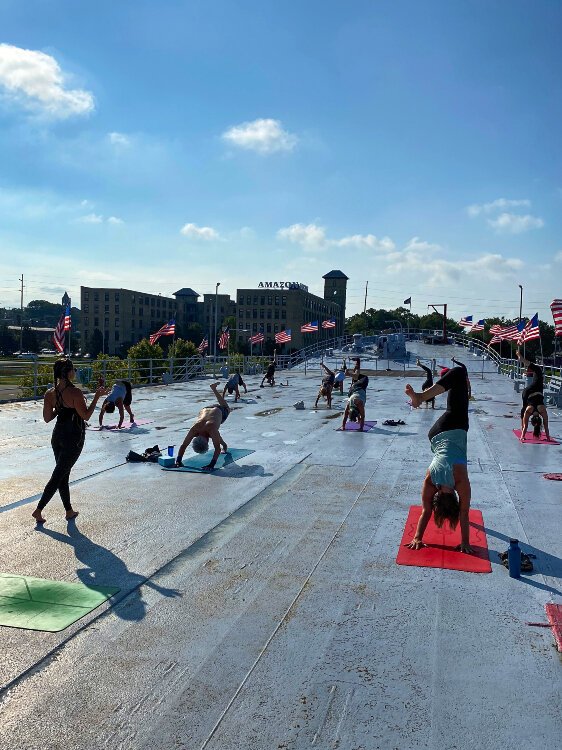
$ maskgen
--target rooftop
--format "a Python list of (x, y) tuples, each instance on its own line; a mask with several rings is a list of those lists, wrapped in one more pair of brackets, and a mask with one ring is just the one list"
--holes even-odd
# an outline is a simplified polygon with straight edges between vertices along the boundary
[(322, 278), (327, 279), (333, 279), (335, 278), (344, 279), (348, 280), (349, 278), (340, 270), (332, 270), (323, 276)]
[(184, 296), (197, 297), (202, 296), (190, 288), (183, 288), (173, 293), (174, 297)]
[[(395, 561), (410, 505), (418, 505), (421, 483), (430, 459), (427, 430), (443, 409), (443, 396), (437, 399), (436, 410), (408, 408), (402, 377), (372, 377), (368, 391), (367, 418), (379, 421), (370, 433), (337, 433), (343, 398), (336, 395), (333, 409), (311, 409), (322, 377), (318, 360), (304, 371), (278, 372), (277, 387), (260, 389), (260, 376), (247, 376), (248, 388), (221, 431), (229, 447), (255, 451), (213, 475), (164, 472), (155, 464), (125, 464), (127, 451), (180, 444), (200, 407), (213, 402), (207, 380), (133, 390), (134, 415), (153, 421), (129, 432), (88, 432), (84, 450), (71, 476), (73, 506), (81, 512), (75, 524), (65, 524), (58, 494), (47, 507), (44, 531), (33, 530), (30, 514), (54, 465), (49, 446), (52, 427), (41, 420), (41, 403), (4, 404), (0, 410), (1, 572), (120, 587), (115, 599), (58, 634), (0, 627), (1, 745), (16, 750), (55, 750), (64, 736), (64, 748), (213, 748), (217, 750), (296, 750), (307, 747), (357, 749), (495, 750), (516, 745), (531, 750), (559, 747), (562, 710), (562, 664), (549, 629), (528, 624), (545, 621), (545, 602), (562, 602), (562, 502), (559, 482), (544, 480), (542, 472), (562, 470), (562, 446), (520, 444), (511, 432), (518, 424), (520, 401), (511, 381), (457, 347), (408, 346), (443, 365), (454, 353), (467, 363), (476, 400), (470, 404), (469, 469), (473, 491), (472, 507), (482, 512), (492, 568), (491, 574), (397, 565)], [(535, 557), (533, 573), (512, 580), (497, 557), (513, 536)], [(552, 435), (562, 435), (562, 411), (550, 408)], [(405, 421), (403, 427), (384, 427), (386, 418)], [(302, 398), (308, 409), (297, 412), (292, 405)]]

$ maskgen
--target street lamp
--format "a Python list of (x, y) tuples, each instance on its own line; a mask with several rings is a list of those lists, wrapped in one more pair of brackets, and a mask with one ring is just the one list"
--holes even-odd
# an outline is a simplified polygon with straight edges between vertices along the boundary
[(217, 344), (218, 322), (218, 289), (220, 285), (220, 281), (216, 283), (215, 298), (215, 323), (214, 330), (215, 328), (214, 345), (214, 355), (216, 358), (217, 350)]
[(519, 285), (520, 291), (520, 303), (519, 318), (519, 322), (521, 321), (522, 317), (522, 307), (523, 291), (523, 287), (520, 283)]

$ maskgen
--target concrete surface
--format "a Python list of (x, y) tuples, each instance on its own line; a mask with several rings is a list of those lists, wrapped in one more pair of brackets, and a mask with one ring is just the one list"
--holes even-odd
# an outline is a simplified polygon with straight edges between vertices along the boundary
[[(307, 747), (376, 750), (500, 748), (517, 744), (529, 750), (562, 747), (562, 662), (549, 629), (528, 626), (526, 622), (545, 622), (544, 603), (562, 603), (562, 486), (542, 479), (542, 471), (562, 471), (562, 446), (521, 446), (510, 432), (518, 423), (520, 400), (511, 382), (474, 358), (458, 348), (415, 345), (410, 350), (445, 363), (454, 352), (469, 365), (476, 402), (472, 402), (469, 454), (474, 507), (483, 511), (492, 563), (492, 575), (395, 565), (395, 559), (409, 506), (417, 501), (430, 454), (426, 433), (443, 408), (410, 410), (404, 392), (404, 377), (374, 377), (368, 392), (367, 418), (379, 420), (373, 432), (337, 433), (344, 399), (335, 395), (333, 409), (312, 410), (321, 376), (319, 368), (288, 375), (289, 387), (259, 388), (260, 377), (249, 378), (249, 393), (233, 410), (222, 432), (229, 445), (257, 451), (226, 470), (209, 475), (162, 472), (156, 464), (124, 464), (127, 451), (180, 443), (199, 407), (212, 401), (208, 380), (136, 391), (134, 414), (156, 421), (131, 433), (87, 433), (85, 449), (73, 473), (72, 498), (80, 517), (67, 526), (58, 494), (47, 507), (44, 531), (35, 530), (30, 515), (53, 466), (49, 442), (52, 427), (41, 422), (41, 404), (27, 403), (0, 406), (0, 571), (121, 587), (113, 601), (59, 634), (0, 628), (0, 747), (20, 750), (97, 748), (298, 749)], [(512, 580), (496, 558), (514, 534), (536, 556), (534, 573)], [(562, 413), (550, 408), (552, 434), (562, 435)], [(404, 427), (382, 427), (385, 418), (405, 419)], [(306, 411), (294, 411), (292, 403), (303, 398)], [(259, 412), (281, 409), (264, 417)]]

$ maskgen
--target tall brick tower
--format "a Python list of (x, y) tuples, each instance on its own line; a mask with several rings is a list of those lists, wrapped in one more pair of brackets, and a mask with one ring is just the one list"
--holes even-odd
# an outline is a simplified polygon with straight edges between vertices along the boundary
[(346, 299), (346, 293), (348, 277), (340, 270), (333, 270), (323, 276), (325, 281), (324, 290), (324, 299), (339, 304), (340, 308), (340, 312), (335, 331), (335, 335), (340, 336), (344, 334)]

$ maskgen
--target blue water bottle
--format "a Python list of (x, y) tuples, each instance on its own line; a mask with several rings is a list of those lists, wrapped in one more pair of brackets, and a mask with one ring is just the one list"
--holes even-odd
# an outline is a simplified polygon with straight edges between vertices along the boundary
[(521, 570), (521, 551), (517, 539), (510, 539), (510, 543), (508, 551), (508, 562), (509, 576), (515, 578), (519, 578)]

